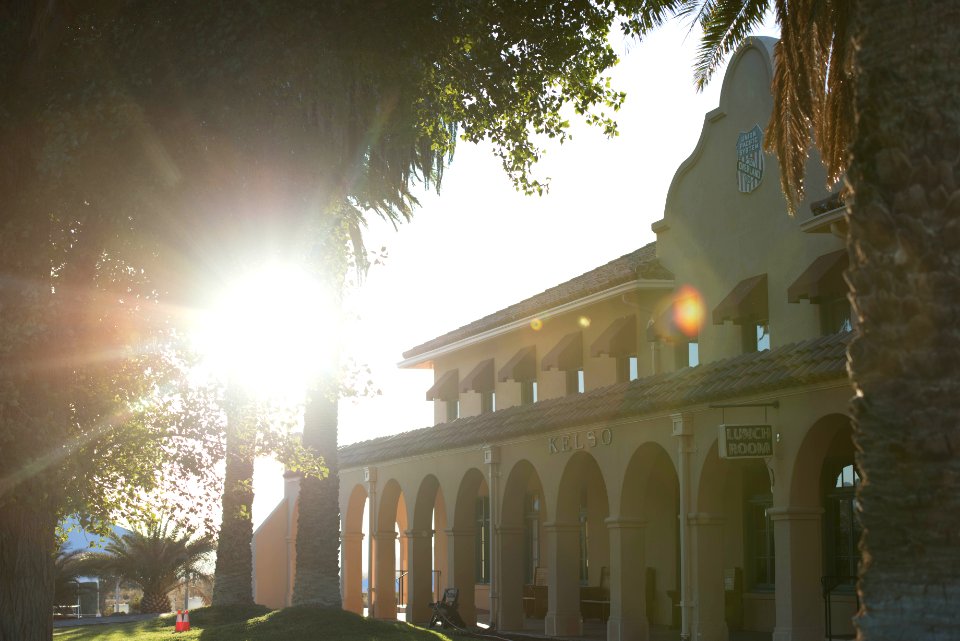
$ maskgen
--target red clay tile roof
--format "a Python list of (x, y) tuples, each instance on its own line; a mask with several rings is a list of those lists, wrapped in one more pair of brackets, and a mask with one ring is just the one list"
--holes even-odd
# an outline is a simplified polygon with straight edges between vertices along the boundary
[(682, 409), (688, 406), (846, 377), (846, 345), (850, 334), (835, 334), (794, 343), (772, 350), (747, 354), (711, 363), (594, 390), (589, 392), (506, 409), (478, 416), (462, 418), (447, 424), (425, 428), (348, 445), (339, 449), (339, 466), (344, 468), (473, 445), (492, 444), (520, 436), (549, 432), (575, 426), (638, 416), (665, 409)]
[(403, 358), (408, 359), (455, 342), (536, 314), (552, 308), (633, 280), (641, 279), (672, 280), (674, 275), (661, 265), (656, 257), (656, 242), (652, 243), (534, 296), (426, 342), (403, 353)]

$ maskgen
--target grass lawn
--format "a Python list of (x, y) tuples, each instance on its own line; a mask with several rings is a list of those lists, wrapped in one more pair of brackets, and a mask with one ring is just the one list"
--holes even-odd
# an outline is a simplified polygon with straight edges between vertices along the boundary
[(342, 641), (448, 641), (466, 638), (446, 636), (437, 631), (420, 628), (403, 623), (365, 619), (350, 612), (303, 606), (274, 611), (258, 606), (246, 608), (204, 608), (190, 612), (191, 630), (186, 633), (174, 634), (175, 616), (165, 616), (160, 618), (130, 623), (95, 625), (54, 630), (54, 640), (59, 641), (225, 641), (310, 641), (319, 640)]

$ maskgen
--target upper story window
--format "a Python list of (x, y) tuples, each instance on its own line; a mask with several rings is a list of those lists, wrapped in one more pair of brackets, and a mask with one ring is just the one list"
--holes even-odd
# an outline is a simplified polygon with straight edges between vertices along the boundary
[(764, 320), (763, 322), (748, 323), (742, 324), (742, 331), (743, 353), (759, 352), (770, 349), (770, 335), (768, 322)]
[(761, 351), (770, 347), (767, 275), (761, 274), (740, 281), (734, 288), (713, 311), (713, 324), (723, 324), (727, 319), (741, 326), (742, 347), (744, 352), (752, 352)]
[(820, 256), (814, 260), (800, 276), (789, 286), (787, 294), (788, 302), (797, 303), (804, 298), (820, 306), (820, 334), (824, 336), (852, 330), (853, 324), (851, 309), (847, 296), (847, 286), (843, 278), (843, 274), (849, 264), (849, 255), (846, 248)]
[(460, 412), (460, 407), (459, 400), (445, 401), (446, 407), (446, 421), (449, 422), (453, 421), (459, 418)]
[(521, 383), (521, 400), (520, 398), (521, 405), (525, 405), (538, 402), (538, 385), (536, 380), (532, 380), (530, 381), (522, 381)]
[(502, 383), (513, 381), (520, 384), (520, 404), (525, 405), (537, 402), (538, 392), (538, 386), (536, 378), (536, 353), (535, 346), (531, 345), (520, 349), (498, 372), (497, 380)]
[(492, 391), (487, 392), (481, 392), (481, 414), (492, 412), (496, 410), (496, 394)]
[(637, 356), (638, 352), (637, 325), (636, 315), (632, 314), (615, 319), (593, 343), (590, 348), (590, 355), (593, 357), (608, 356), (616, 359), (616, 382), (624, 382), (638, 378), (638, 367)]
[(699, 344), (697, 340), (686, 342), (677, 342), (675, 345), (675, 361), (678, 368), (687, 367), (694, 367), (699, 365)]
[(460, 392), (477, 392), (480, 396), (480, 413), (482, 414), (495, 411), (494, 359), (490, 358), (481, 362), (462, 379), (460, 386)]
[(578, 330), (563, 337), (556, 345), (542, 360), (541, 366), (544, 371), (555, 370), (566, 372), (566, 388), (567, 394), (582, 392), (584, 388), (583, 373), (583, 351), (582, 332)]
[(440, 376), (432, 387), (426, 393), (426, 400), (431, 401), (441, 401), (445, 403), (446, 407), (446, 421), (448, 422), (459, 418), (459, 373), (458, 368), (447, 372)]
[(638, 360), (637, 356), (617, 357), (617, 381), (618, 383), (636, 380), (638, 377)]

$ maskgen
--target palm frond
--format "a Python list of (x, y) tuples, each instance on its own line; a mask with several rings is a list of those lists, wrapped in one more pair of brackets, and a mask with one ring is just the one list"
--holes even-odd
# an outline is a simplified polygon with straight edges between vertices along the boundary
[(703, 90), (727, 55), (736, 49), (754, 28), (762, 24), (763, 18), (770, 5), (770, 0), (719, 0), (712, 3), (704, 3), (702, 12), (697, 18), (703, 29), (703, 35), (695, 64), (695, 84), (698, 90)]

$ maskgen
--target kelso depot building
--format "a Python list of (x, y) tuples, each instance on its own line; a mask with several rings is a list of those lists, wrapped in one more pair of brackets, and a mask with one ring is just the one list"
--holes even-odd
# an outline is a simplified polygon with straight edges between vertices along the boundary
[[(847, 406), (852, 393), (845, 370), (845, 350), (852, 322), (842, 275), (847, 263), (843, 209), (838, 196), (827, 192), (820, 160), (811, 158), (805, 183), (810, 192), (797, 217), (787, 216), (775, 158), (762, 151), (763, 128), (771, 114), (772, 39), (752, 38), (734, 55), (723, 82), (719, 107), (706, 114), (700, 141), (671, 181), (663, 218), (651, 226), (657, 240), (580, 276), (404, 352), (401, 367), (433, 369), (435, 384), (424, 393), (435, 409), (435, 425), (343, 447), (339, 452), (343, 607), (378, 618), (426, 623), (443, 588), (457, 587), (463, 620), (541, 636), (606, 638), (611, 641), (656, 639), (812, 641), (849, 633), (857, 604), (851, 577), (856, 574), (858, 529), (853, 492), (858, 481)], [(275, 608), (289, 604), (293, 581), (298, 481), (290, 476), (285, 499), (255, 534), (255, 598)]]

